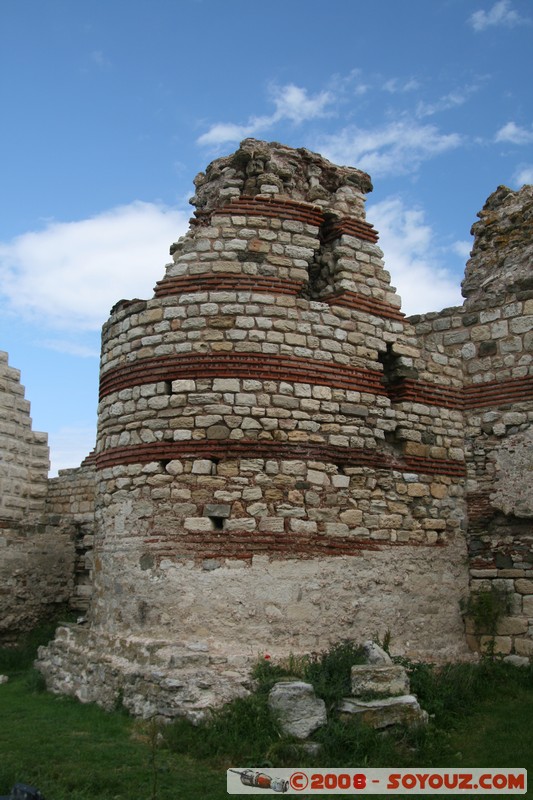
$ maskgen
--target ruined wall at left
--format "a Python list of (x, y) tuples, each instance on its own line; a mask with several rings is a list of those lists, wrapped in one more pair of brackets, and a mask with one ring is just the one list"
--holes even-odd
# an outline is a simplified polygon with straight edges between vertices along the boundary
[(7, 528), (15, 524), (35, 522), (43, 512), (47, 488), (49, 461), (47, 434), (33, 432), (30, 414), (30, 403), (24, 398), (24, 388), (20, 382), (20, 372), (9, 365), (7, 352), (0, 352), (0, 527)]
[[(53, 616), (58, 608), (70, 602), (76, 593), (75, 566), (75, 538), (72, 534), (72, 527), (59, 520), (57, 512), (57, 490), (49, 491), (48, 471), (49, 465), (49, 453), (46, 433), (33, 432), (29, 403), (25, 398), (19, 371), (9, 365), (7, 353), (0, 352), (0, 643), (15, 644), (24, 632), (29, 630), (45, 618)], [(81, 481), (77, 476), (83, 470), (74, 470), (69, 481), (71, 504), (80, 494), (87, 479)], [(54, 479), (59, 486), (65, 486), (65, 478)], [(83, 474), (90, 472), (91, 467), (86, 467)]]

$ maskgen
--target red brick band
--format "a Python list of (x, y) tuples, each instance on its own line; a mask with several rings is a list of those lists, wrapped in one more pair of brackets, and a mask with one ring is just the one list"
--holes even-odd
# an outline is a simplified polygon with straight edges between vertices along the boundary
[(502, 381), (494, 381), (478, 384), (471, 385), (465, 388), (465, 408), (469, 409), (485, 407), (496, 407), (522, 401), (529, 401), (533, 400), (533, 375)]
[(230, 203), (221, 207), (208, 211), (196, 210), (195, 215), (196, 219), (191, 220), (192, 225), (204, 225), (209, 224), (213, 215), (264, 216), (299, 221), (319, 227), (325, 219), (321, 208), (312, 204), (285, 199), (278, 199), (274, 197), (266, 197), (261, 195), (251, 196), (243, 195), (232, 199)]
[(350, 217), (330, 220), (319, 206), (306, 203), (273, 197), (243, 195), (234, 199), (228, 204), (210, 211), (196, 210), (194, 218), (190, 220), (190, 225), (209, 225), (213, 215), (227, 215), (258, 216), (294, 220), (321, 228), (321, 239), (323, 243), (329, 242), (345, 234), (374, 243), (378, 241), (378, 235), (373, 226), (365, 221)]
[(405, 315), (398, 308), (386, 302), (351, 291), (345, 290), (328, 296), (319, 298), (319, 300), (334, 306), (341, 306), (369, 313), (376, 316), (388, 318), (400, 321), (404, 321)]
[(409, 379), (405, 379), (397, 384), (394, 384), (388, 387), (388, 394), (392, 403), (411, 402), (460, 410), (464, 409), (463, 389), (456, 387), (448, 387), (438, 384), (433, 384), (426, 382)]
[(389, 386), (387, 391), (392, 403), (411, 402), (448, 408), (462, 411), (486, 407), (499, 407), (519, 402), (529, 402), (533, 400), (533, 375), (522, 378), (512, 379), (505, 381), (472, 385), (461, 388), (457, 387), (448, 387), (427, 382), (405, 379), (397, 384)]
[[(183, 294), (191, 294), (198, 292), (230, 291), (234, 292), (245, 291), (278, 295), (298, 295), (305, 286), (305, 282), (288, 279), (229, 273), (219, 273), (215, 275), (209, 274), (191, 275), (166, 278), (157, 282), (154, 292), (156, 298)], [(327, 296), (313, 298), (319, 302), (324, 302), (331, 306), (340, 306), (350, 308), (377, 316), (403, 321), (405, 316), (399, 309), (386, 302), (351, 291), (342, 291)]]
[(464, 462), (459, 461), (409, 456), (395, 458), (388, 453), (362, 448), (350, 448), (331, 445), (305, 444), (254, 439), (228, 440), (210, 440), (206, 439), (174, 442), (159, 442), (129, 446), (110, 448), (96, 455), (96, 462), (99, 469), (121, 465), (188, 458), (205, 459), (242, 459), (257, 458), (291, 460), (307, 460), (353, 467), (369, 467), (375, 469), (392, 469), (405, 472), (417, 472), (430, 475), (443, 475), (460, 478), (466, 474)]
[(370, 538), (365, 539), (317, 534), (304, 534), (288, 531), (283, 533), (238, 531), (216, 531), (198, 534), (180, 534), (177, 541), (175, 537), (156, 534), (144, 540), (150, 554), (159, 561), (165, 558), (174, 559), (223, 559), (227, 558), (250, 560), (256, 555), (265, 555), (285, 558), (293, 556), (299, 559), (326, 556), (359, 556), (365, 551), (379, 551), (396, 547), (414, 546), (442, 547), (446, 544), (439, 540), (433, 544), (421, 543), (417, 541), (397, 542), (379, 542)]
[(466, 495), (468, 517), (470, 523), (480, 520), (484, 520), (493, 516), (494, 512), (490, 502), (490, 492), (471, 492)]
[(96, 462), (96, 452), (94, 448), (83, 460), (80, 465), (80, 467), (87, 467), (94, 466)]
[(214, 274), (196, 275), (172, 277), (158, 281), (154, 291), (157, 298), (185, 293), (186, 294), (205, 291), (215, 292), (220, 291), (249, 291), (263, 293), (289, 295), (296, 295), (304, 287), (304, 282), (281, 278), (275, 278), (228, 273), (220, 273)]
[(374, 243), (378, 241), (378, 235), (373, 226), (365, 221), (350, 217), (346, 217), (338, 220), (326, 221), (323, 225), (321, 231), (321, 239), (323, 244), (328, 243), (338, 238), (343, 235), (348, 235)]
[(231, 352), (227, 353), (213, 353), (141, 359), (124, 366), (110, 370), (101, 376), (100, 387), (100, 399), (112, 392), (139, 385), (186, 378), (228, 377), (291, 381), (386, 395), (380, 372), (343, 366), (333, 362), (316, 361), (299, 357)]

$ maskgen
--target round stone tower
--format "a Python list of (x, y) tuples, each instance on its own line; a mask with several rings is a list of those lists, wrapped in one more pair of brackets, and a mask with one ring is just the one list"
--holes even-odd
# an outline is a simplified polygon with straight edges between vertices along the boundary
[(61, 629), (50, 651), (48, 678), (54, 688), (111, 705), (119, 694), (132, 712), (199, 715), (202, 709), (245, 690), (250, 665), (263, 653), (278, 656), (319, 650), (343, 638), (359, 639), (390, 630), (397, 650), (414, 655), (453, 657), (465, 647), (457, 598), (466, 585), (465, 549), (461, 530), (465, 466), (461, 449), (462, 415), (446, 375), (419, 381), (420, 350), (384, 268), (375, 230), (365, 221), (364, 196), (372, 187), (367, 173), (335, 165), (309, 151), (246, 139), (233, 155), (216, 160), (196, 178), (195, 215), (188, 234), (171, 247), (172, 260), (151, 301), (119, 301), (103, 331), (97, 454), (98, 482), (95, 592), (88, 625)]

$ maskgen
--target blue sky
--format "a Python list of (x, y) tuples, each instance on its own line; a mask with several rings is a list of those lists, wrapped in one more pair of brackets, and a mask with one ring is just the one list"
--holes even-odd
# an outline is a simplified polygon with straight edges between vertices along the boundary
[(1, 180), (0, 251), (0, 348), (8, 352), (11, 365), (21, 370), (35, 429), (49, 432), (53, 470), (77, 465), (94, 444), (100, 329), (112, 305), (121, 298), (150, 297), (156, 281), (163, 276), (169, 245), (187, 229), (194, 176), (214, 158), (232, 152), (246, 135), (319, 151), (332, 160), (367, 170), (375, 187), (367, 202), (367, 219), (379, 229), (386, 266), (409, 314), (461, 303), (460, 284), (471, 241), (469, 230), (489, 194), (501, 183), (514, 188), (533, 181), (533, 6), (529, 0), (282, 0), (90, 0), (4, 0), (0, 5)]

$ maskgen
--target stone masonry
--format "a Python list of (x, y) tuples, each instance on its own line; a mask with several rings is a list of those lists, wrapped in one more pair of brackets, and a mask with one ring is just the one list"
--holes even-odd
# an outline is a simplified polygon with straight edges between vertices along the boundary
[(33, 432), (30, 414), (30, 403), (25, 399), (19, 371), (8, 365), (7, 353), (0, 353), (0, 643), (16, 643), (22, 633), (31, 629), (45, 618), (55, 615), (60, 607), (69, 606), (80, 611), (88, 606), (88, 568), (83, 562), (83, 549), (92, 542), (83, 540), (94, 520), (94, 468), (86, 467), (62, 472), (58, 478), (48, 480), (49, 454), (46, 434)]
[[(516, 193), (500, 187), (481, 212), (464, 284), (465, 306), (407, 319), (384, 267), (377, 233), (364, 217), (365, 194), (372, 189), (369, 176), (353, 167), (339, 167), (308, 151), (247, 139), (233, 155), (218, 159), (196, 178), (195, 211), (188, 234), (171, 247), (172, 259), (151, 300), (119, 301), (103, 329), (97, 447), (87, 467), (96, 480), (93, 591), (88, 624), (61, 628), (38, 662), (51, 688), (111, 707), (120, 701), (135, 714), (201, 717), (207, 708), (248, 690), (250, 665), (265, 651), (274, 657), (317, 650), (343, 638), (362, 640), (391, 631), (396, 652), (440, 661), (468, 655), (459, 601), (470, 593), (496, 585), (512, 594), (512, 613), (501, 621), (495, 645), (501, 653), (531, 653), (533, 609), (532, 501), (526, 483), (515, 478), (531, 468), (532, 375), (531, 186)], [(469, 629), (469, 644), (484, 645)], [(89, 506), (84, 526), (93, 524)]]

